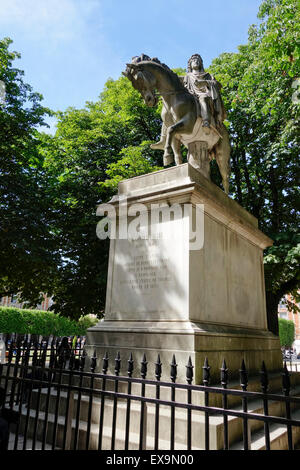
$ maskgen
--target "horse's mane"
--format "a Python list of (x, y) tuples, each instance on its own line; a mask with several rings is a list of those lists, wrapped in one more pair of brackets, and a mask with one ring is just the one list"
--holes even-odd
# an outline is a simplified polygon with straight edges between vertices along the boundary
[(163, 63), (157, 58), (150, 58), (148, 55), (144, 54), (139, 55), (141, 56), (136, 56), (132, 58), (132, 63), (137, 64), (139, 64), (143, 62), (150, 62), (155, 64), (158, 65), (164, 69), (177, 81), (180, 86), (184, 88), (177, 74), (170, 69), (167, 65)]

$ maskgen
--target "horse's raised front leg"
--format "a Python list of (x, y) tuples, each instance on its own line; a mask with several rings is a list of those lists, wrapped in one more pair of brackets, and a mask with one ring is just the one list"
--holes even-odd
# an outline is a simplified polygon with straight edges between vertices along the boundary
[[(180, 131), (181, 132), (185, 133), (186, 132), (192, 132), (193, 126), (194, 123), (191, 120), (191, 116), (188, 114), (184, 116), (184, 117), (174, 124), (167, 129), (167, 135), (164, 154), (164, 161), (168, 159), (172, 158), (172, 151), (174, 136), (175, 133)], [(178, 156), (178, 151), (177, 154)]]
[(174, 154), (176, 166), (182, 164), (181, 144), (181, 141), (177, 138), (174, 136), (173, 135), (172, 144), (172, 149)]
[(172, 151), (172, 140), (173, 132), (172, 128), (175, 126), (173, 125), (167, 128), (165, 145), (164, 150), (163, 158), (165, 166), (170, 164), (173, 162), (174, 158)]

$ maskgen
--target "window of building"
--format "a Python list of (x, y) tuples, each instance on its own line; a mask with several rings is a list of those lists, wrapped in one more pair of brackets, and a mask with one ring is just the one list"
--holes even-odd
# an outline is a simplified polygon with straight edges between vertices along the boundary
[(288, 315), (287, 312), (280, 312), (279, 315), (280, 318), (284, 319), (288, 319)]
[(279, 307), (285, 307), (286, 306), (286, 302), (285, 298), (282, 298), (279, 303)]

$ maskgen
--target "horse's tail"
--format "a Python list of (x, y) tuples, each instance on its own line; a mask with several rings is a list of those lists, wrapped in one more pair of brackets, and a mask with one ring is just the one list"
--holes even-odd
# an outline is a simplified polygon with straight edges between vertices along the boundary
[(222, 177), (222, 181), (225, 193), (228, 194), (229, 192), (229, 187), (230, 165), (230, 150), (231, 150), (230, 146), (229, 135), (227, 129), (223, 123), (221, 131), (222, 137), (214, 147), (210, 153), (211, 159), (215, 158), (217, 162), (218, 166), (220, 172)]

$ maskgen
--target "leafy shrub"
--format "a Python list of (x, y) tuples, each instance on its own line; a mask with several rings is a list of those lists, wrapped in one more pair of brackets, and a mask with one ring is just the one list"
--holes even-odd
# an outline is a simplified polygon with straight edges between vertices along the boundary
[(81, 316), (78, 321), (79, 325), (86, 330), (91, 327), (96, 325), (97, 324), (99, 320), (97, 316), (93, 314), (86, 314), (88, 315)]
[(11, 307), (0, 307), (0, 333), (36, 334), (46, 336), (52, 335), (59, 336), (85, 335), (86, 331), (85, 323), (80, 323), (65, 317), (62, 317), (52, 312), (47, 311), (22, 309)]
[(278, 319), (279, 329), (279, 334), (280, 342), (281, 346), (290, 347), (291, 347), (293, 342), (295, 338), (295, 326), (293, 322), (293, 321), (280, 318)]

